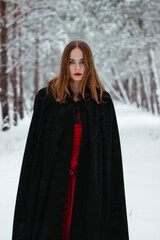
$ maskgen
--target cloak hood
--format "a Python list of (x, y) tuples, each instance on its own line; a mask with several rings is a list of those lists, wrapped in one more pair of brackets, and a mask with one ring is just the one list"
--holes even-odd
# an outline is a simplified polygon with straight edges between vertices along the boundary
[(92, 98), (88, 87), (86, 87), (85, 92), (88, 96), (86, 101), (82, 99), (76, 102), (71, 98), (67, 97), (67, 103), (63, 104), (57, 103), (51, 95), (46, 96), (46, 88), (40, 89), (35, 98), (33, 115), (30, 125), (23, 158), (15, 207), (12, 240), (60, 240), (62, 223), (68, 184), (70, 163), (71, 159), (74, 124), (76, 120), (75, 111), (75, 106), (79, 106), (82, 125), (82, 131), (80, 149), (78, 161), (77, 172), (70, 230), (69, 240), (129, 240), (125, 196), (122, 161), (119, 133), (114, 106), (110, 95), (107, 91), (103, 93), (103, 99), (106, 103), (97, 104)]

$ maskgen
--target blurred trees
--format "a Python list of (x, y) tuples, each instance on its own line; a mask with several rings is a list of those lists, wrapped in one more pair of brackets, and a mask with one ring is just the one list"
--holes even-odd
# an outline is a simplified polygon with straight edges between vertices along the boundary
[(16, 1), (10, 0), (0, 0), (0, 31), (1, 35), (0, 50), (0, 90), (1, 112), (2, 119), (1, 127), (3, 131), (9, 129), (11, 124), (17, 125), (19, 118), (23, 118), (26, 112), (32, 110), (33, 99), (39, 88), (45, 86), (48, 81), (58, 73), (60, 58), (65, 45), (71, 40), (76, 39), (80, 39), (86, 41), (90, 46), (93, 52), (96, 66), (99, 75), (107, 90), (115, 97), (119, 100), (127, 104), (136, 103), (137, 107), (141, 107), (146, 109), (156, 115), (160, 114), (160, 52), (159, 47), (160, 43), (159, 39), (160, 35), (160, 5), (158, 0), (138, 0), (134, 1), (128, 0), (110, 0), (106, 1), (102, 0), (79, 0), (47, 1), (39, 0), (35, 1), (21, 0)]

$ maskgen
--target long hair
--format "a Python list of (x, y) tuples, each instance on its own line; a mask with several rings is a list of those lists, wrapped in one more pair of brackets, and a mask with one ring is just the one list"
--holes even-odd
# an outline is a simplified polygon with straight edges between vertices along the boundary
[[(66, 103), (66, 99), (67, 93), (69, 97), (71, 97), (69, 85), (70, 76), (69, 71), (69, 63), (70, 55), (71, 51), (75, 48), (78, 48), (82, 50), (83, 54), (84, 62), (85, 66), (85, 70), (83, 78), (80, 84), (80, 93), (81, 97), (85, 100), (85, 86), (89, 87), (92, 97), (98, 104), (101, 102), (103, 102), (102, 97), (103, 92), (107, 92), (106, 91), (104, 87), (99, 78), (95, 68), (94, 61), (91, 49), (90, 48), (85, 42), (78, 40), (74, 40), (76, 41), (71, 41), (65, 48), (61, 58), (60, 66), (59, 75), (50, 80), (47, 84), (47, 86), (46, 91), (48, 95), (50, 91), (56, 101), (62, 103)], [(98, 95), (97, 91), (98, 89), (100, 100), (100, 102), (98, 100)]]

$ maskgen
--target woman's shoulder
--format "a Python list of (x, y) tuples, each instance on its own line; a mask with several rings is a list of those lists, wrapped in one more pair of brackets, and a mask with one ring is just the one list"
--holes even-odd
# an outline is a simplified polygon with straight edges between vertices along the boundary
[(44, 88), (40, 88), (35, 97), (37, 99), (40, 101), (48, 100), (46, 101), (50, 100), (48, 101), (53, 100), (53, 97), (49, 91), (47, 94), (47, 87), (42, 87)]
[(41, 105), (46, 106), (51, 102), (54, 101), (53, 97), (50, 96), (50, 94), (47, 94), (47, 87), (42, 87), (44, 88), (40, 88), (35, 96), (34, 107), (35, 105), (34, 109), (37, 105), (37, 107), (43, 106)]
[[(112, 100), (111, 96), (109, 92), (105, 90), (106, 91), (103, 91), (102, 95), (102, 99), (103, 101), (108, 100), (110, 100), (108, 99)], [(99, 97), (100, 95), (100, 91), (98, 87), (96, 87), (98, 95)]]
[(102, 97), (103, 95), (103, 98), (107, 99), (111, 99), (111, 96), (109, 92), (108, 91), (104, 91)]
[(40, 88), (37, 93), (36, 96), (37, 97), (42, 98), (47, 96), (46, 87), (42, 87), (44, 88)]
[[(44, 88), (40, 88), (35, 97), (36, 101), (40, 102), (44, 100), (50, 100), (54, 101), (53, 99), (53, 95), (49, 92), (47, 95), (47, 87), (42, 87)], [(112, 101), (112, 98), (109, 92), (105, 90), (104, 92), (103, 90), (102, 96), (102, 100), (105, 101), (109, 100)], [(99, 98), (100, 95), (100, 91), (99, 88), (96, 87), (97, 93)]]

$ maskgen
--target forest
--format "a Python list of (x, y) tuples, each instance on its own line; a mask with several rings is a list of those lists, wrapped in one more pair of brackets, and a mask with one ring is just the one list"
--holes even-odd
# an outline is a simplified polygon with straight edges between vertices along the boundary
[(160, 116), (160, 2), (157, 0), (91, 0), (50, 0), (46, 1), (42, 0), (20, 0), (16, 1), (12, 0), (0, 0), (0, 105), (0, 130), (3, 131), (9, 130), (12, 126), (17, 126), (19, 121), (25, 117), (33, 108), (33, 102), (35, 95), (40, 88), (46, 85), (48, 81), (58, 74), (61, 55), (65, 46), (69, 41), (78, 39), (86, 41), (89, 45), (93, 53), (96, 67), (99, 76), (107, 91), (116, 99), (125, 104), (136, 104), (137, 108), (141, 108), (152, 113), (156, 116)]

